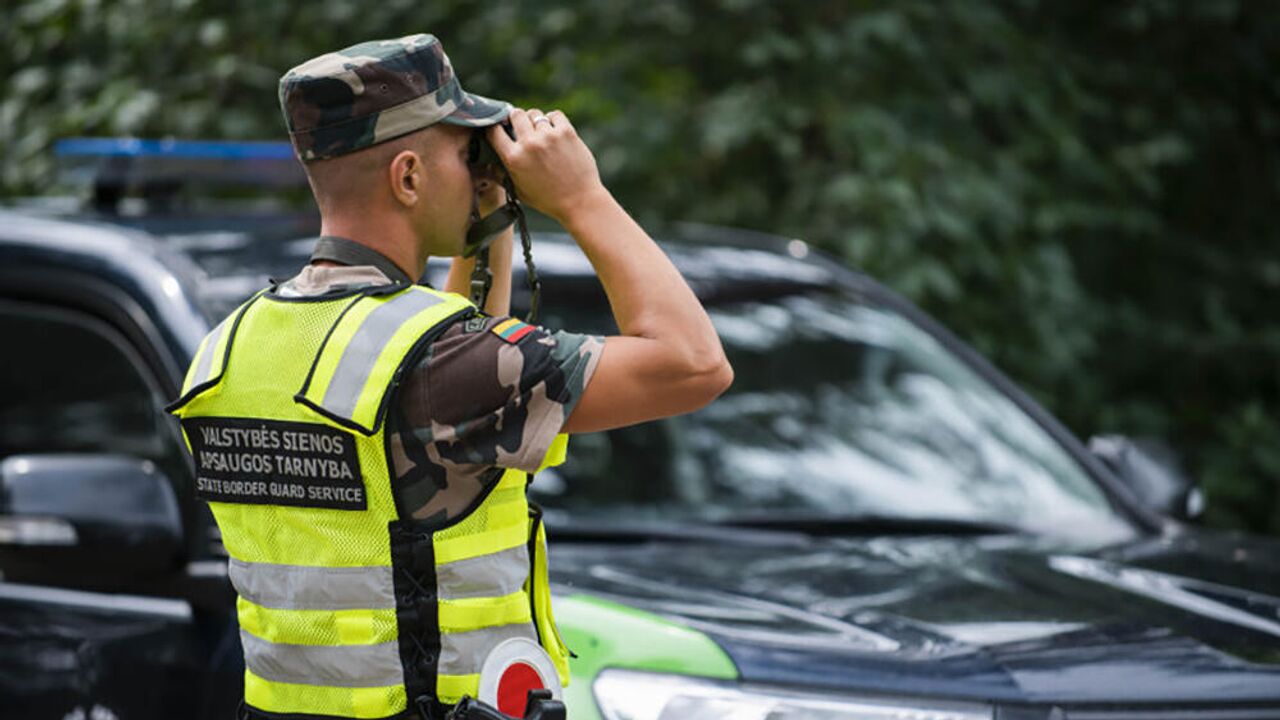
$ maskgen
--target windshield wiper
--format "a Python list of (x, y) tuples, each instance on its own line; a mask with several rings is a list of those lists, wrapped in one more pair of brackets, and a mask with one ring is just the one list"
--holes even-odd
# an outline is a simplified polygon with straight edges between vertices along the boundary
[(897, 516), (876, 514), (834, 515), (814, 513), (764, 513), (733, 516), (715, 521), (717, 525), (732, 527), (798, 532), (813, 536), (940, 535), (1026, 534), (1026, 530), (1015, 525), (982, 520), (955, 518)]

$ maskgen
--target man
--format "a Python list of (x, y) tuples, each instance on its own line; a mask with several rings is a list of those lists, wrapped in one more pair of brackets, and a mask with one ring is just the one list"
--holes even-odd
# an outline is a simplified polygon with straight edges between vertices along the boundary
[[(551, 618), (540, 513), (524, 497), (531, 474), (563, 457), (562, 434), (603, 430), (695, 410), (728, 387), (733, 375), (708, 317), (673, 265), (601, 184), (593, 156), (563, 113), (522, 110), (463, 91), (437, 38), (415, 35), (365, 43), (307, 61), (282, 77), (280, 95), (285, 118), (322, 214), (321, 236), (310, 264), (297, 276), (255, 296), (213, 330), (199, 348), (174, 412), (179, 415), (197, 466), (197, 492), (210, 502), (229, 554), (246, 662), (244, 717), (435, 718), (480, 688), (480, 668), (498, 645), (540, 654), (541, 664), (567, 682), (567, 654)], [(526, 203), (557, 220), (571, 233), (599, 274), (621, 334), (605, 338), (550, 331), (509, 318), (511, 231), (492, 245), (494, 285), (483, 310), (463, 298), (473, 261), (454, 259), (444, 293), (416, 284), (430, 256), (459, 256), (476, 204), (484, 214), (506, 201), (501, 187), (468, 171), (467, 144), (477, 127), (486, 133)], [(514, 137), (497, 125), (508, 120)]]

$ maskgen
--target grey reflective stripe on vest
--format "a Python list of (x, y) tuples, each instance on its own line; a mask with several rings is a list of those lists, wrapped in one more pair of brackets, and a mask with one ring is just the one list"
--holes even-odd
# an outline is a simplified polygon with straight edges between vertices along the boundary
[(394, 586), (391, 566), (351, 567), (318, 567), (246, 562), (233, 558), (228, 563), (228, 575), (239, 595), (248, 601), (263, 607), (280, 609), (301, 610), (391, 609), (395, 607)]
[(438, 673), (452, 675), (465, 675), (479, 673), (482, 665), (489, 653), (500, 643), (508, 639), (517, 637), (524, 638), (537, 642), (537, 636), (532, 623), (526, 622), (459, 633), (447, 633), (440, 636), (441, 641), (438, 668)]
[(345, 645), (335, 646), (284, 644), (267, 642), (241, 629), (240, 635), (244, 653), (246, 667), (260, 678), (276, 682), (341, 687), (378, 687), (404, 684), (404, 680), (399, 653), (399, 642), (393, 641), (372, 645)]
[(521, 589), (526, 581), (530, 568), (527, 545), (524, 544), (492, 554), (441, 564), (436, 567), (437, 589), (439, 597), (444, 600), (480, 597), (499, 597), (511, 594)]
[(321, 405), (328, 411), (345, 418), (352, 417), (358, 400), (381, 353), (395, 332), (411, 317), (444, 301), (430, 293), (410, 290), (385, 302), (367, 315), (346, 346), (327, 388)]
[(231, 318), (226, 318), (208, 335), (208, 340), (204, 349), (197, 361), (196, 369), (189, 387), (194, 388), (211, 380), (213, 359), (216, 353), (216, 348), (226, 330), (227, 324)]

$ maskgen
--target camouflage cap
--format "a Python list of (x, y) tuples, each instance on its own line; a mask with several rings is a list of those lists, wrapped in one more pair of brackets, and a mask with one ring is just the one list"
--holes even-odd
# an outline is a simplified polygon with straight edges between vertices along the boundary
[(430, 34), (415, 34), (396, 39), (365, 42), (311, 59), (287, 72), (280, 80), (279, 95), (284, 116), (298, 157), (306, 162), (339, 156), (413, 132), (439, 122), (479, 128), (503, 121), (511, 111), (511, 105), (463, 91), (439, 40)]

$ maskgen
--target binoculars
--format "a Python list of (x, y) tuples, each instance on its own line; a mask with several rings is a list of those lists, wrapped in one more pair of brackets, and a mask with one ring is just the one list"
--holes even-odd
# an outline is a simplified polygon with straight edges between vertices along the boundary
[[(503, 184), (507, 178), (506, 170), (495, 150), (489, 142), (484, 128), (477, 128), (472, 134), (469, 143), (467, 165), (471, 170), (473, 177), (486, 177)], [(509, 124), (504, 123), (500, 126), (514, 139), (513, 132)]]

